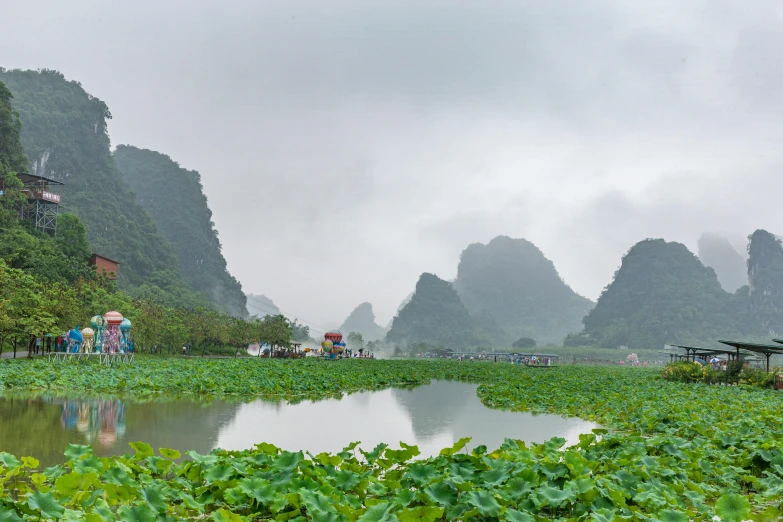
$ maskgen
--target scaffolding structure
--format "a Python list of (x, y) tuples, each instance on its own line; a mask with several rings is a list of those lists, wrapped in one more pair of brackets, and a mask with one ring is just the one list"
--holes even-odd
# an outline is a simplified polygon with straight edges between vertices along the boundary
[(65, 183), (53, 179), (25, 173), (16, 175), (24, 186), (23, 191), (27, 198), (27, 205), (24, 205), (21, 211), (21, 217), (32, 222), (36, 230), (56, 236), (57, 222), (61, 198), (60, 193), (60, 188)]

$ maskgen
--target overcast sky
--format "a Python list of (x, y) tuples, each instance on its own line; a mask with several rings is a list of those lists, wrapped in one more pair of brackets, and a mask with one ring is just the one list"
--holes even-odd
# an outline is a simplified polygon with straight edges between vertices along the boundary
[(783, 4), (776, 1), (575, 1), (333, 0), (114, 1), (98, 0), (28, 0), (3, 6), (7, 22), (0, 33), (0, 65), (10, 68), (55, 68), (107, 103), (114, 117), (109, 126), (113, 145), (126, 143), (166, 153), (185, 167), (200, 171), (230, 270), (248, 292), (268, 294), (283, 310), (325, 327), (334, 327), (361, 301), (372, 301), (380, 323), (385, 324), (424, 270), (453, 279), (461, 250), (471, 242), (486, 242), (498, 234), (527, 238), (539, 246), (574, 290), (594, 300), (611, 280), (623, 254), (637, 241), (652, 236), (683, 242), (693, 250), (702, 231), (719, 232), (738, 244), (757, 227), (782, 232), (783, 156)]

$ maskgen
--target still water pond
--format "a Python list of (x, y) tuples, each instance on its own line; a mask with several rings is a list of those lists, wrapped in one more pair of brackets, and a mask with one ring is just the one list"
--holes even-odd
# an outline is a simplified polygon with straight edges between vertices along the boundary
[(492, 410), (483, 406), (476, 395), (476, 385), (452, 382), (435, 382), (411, 390), (397, 389), (351, 394), (339, 399), (294, 404), (257, 401), (241, 404), (214, 401), (203, 403), (189, 400), (138, 402), (128, 399), (0, 398), (0, 449), (20, 456), (36, 456), (45, 466), (61, 461), (63, 451), (68, 443), (91, 444), (98, 455), (122, 454), (131, 451), (127, 443), (141, 440), (149, 443), (155, 448), (166, 447), (205, 453), (216, 447), (233, 450), (247, 449), (259, 442), (269, 442), (285, 449), (336, 452), (352, 441), (361, 441), (361, 447), (368, 450), (383, 441), (396, 448), (400, 441), (418, 445), (424, 457), (436, 454), (462, 437), (472, 437), (471, 447), (483, 444), (492, 449), (499, 447), (506, 437), (537, 443), (559, 435), (572, 444), (577, 443), (579, 434), (589, 432), (598, 425), (579, 419), (548, 415)]

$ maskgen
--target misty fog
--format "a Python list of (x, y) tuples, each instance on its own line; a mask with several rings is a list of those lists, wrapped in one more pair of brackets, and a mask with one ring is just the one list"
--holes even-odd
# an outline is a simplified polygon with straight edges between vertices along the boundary
[(471, 242), (485, 242), (500, 234), (526, 238), (540, 247), (574, 290), (594, 300), (610, 280), (624, 252), (646, 236), (684, 242), (693, 251), (702, 232), (722, 233), (742, 252), (746, 236), (760, 226), (779, 233), (783, 228), (778, 210), (783, 154), (777, 142), (783, 127), (783, 40), (781, 3), (766, 0), (747, 5), (727, 1), (552, 2), (526, 1), (469, 2), (255, 1), (196, 2), (186, 1), (108, 3), (98, 0), (30, 1), (5, 6), (10, 21), (0, 33), (0, 65), (9, 68), (55, 68), (107, 103), (114, 117), (109, 126), (113, 146), (128, 143), (164, 152), (187, 168), (199, 170), (231, 273), (241, 281), (245, 292), (269, 296), (285, 313), (328, 327), (337, 326), (359, 302), (372, 302), (379, 324), (386, 324), (424, 270), (449, 280), (455, 276), (459, 253)]

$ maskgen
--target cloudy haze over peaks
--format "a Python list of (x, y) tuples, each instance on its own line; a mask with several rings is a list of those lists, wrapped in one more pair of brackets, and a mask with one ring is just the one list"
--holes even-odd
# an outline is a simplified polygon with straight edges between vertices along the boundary
[(9, 23), (0, 34), (0, 65), (9, 68), (55, 68), (107, 103), (114, 117), (109, 126), (113, 144), (127, 143), (164, 152), (187, 168), (200, 170), (230, 270), (249, 292), (270, 296), (283, 311), (328, 327), (338, 325), (359, 302), (370, 301), (383, 325), (425, 270), (453, 279), (461, 250), (471, 242), (486, 242), (498, 234), (527, 238), (539, 246), (575, 290), (592, 299), (608, 284), (624, 253), (637, 241), (652, 236), (683, 242), (694, 251), (702, 231), (720, 232), (736, 244), (758, 227), (783, 232), (778, 199), (783, 190), (783, 153), (778, 145), (783, 128), (783, 13), (780, 2), (758, 0), (751, 9), (736, 1), (497, 1), (493, 2), (413, 1), (142, 1), (129, 2), (32, 0), (7, 5)]

